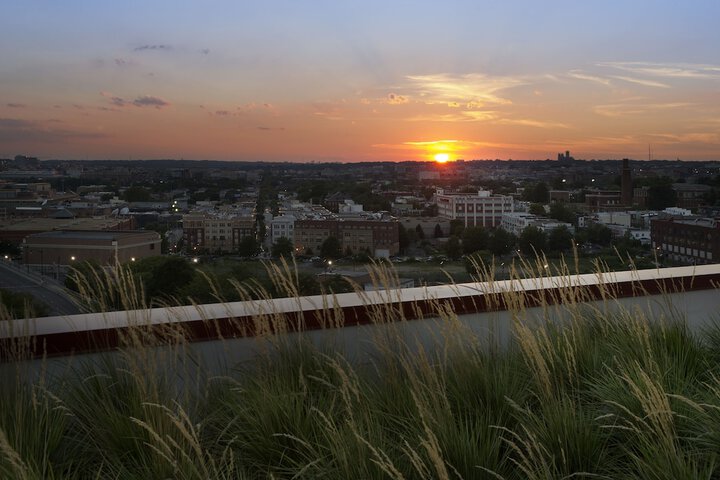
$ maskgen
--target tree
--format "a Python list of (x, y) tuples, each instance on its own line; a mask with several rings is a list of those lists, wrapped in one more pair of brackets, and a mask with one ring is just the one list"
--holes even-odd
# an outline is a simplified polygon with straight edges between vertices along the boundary
[(18, 256), (21, 254), (21, 250), (18, 245), (13, 243), (6, 240), (0, 240), (0, 255)]
[(532, 203), (529, 208), (529, 213), (533, 215), (543, 216), (547, 214), (544, 207), (543, 204), (539, 203)]
[(671, 184), (663, 184), (661, 185), (653, 185), (648, 188), (646, 204), (648, 209), (653, 210), (662, 210), (666, 208), (676, 206), (677, 195)]
[(547, 243), (550, 251), (557, 252), (561, 252), (572, 248), (573, 235), (568, 228), (563, 225), (552, 230), (548, 236), (548, 239)]
[(341, 244), (338, 238), (334, 236), (328, 236), (325, 240), (320, 247), (320, 256), (327, 259), (336, 259), (342, 256)]
[(454, 219), (450, 221), (450, 235), (453, 236), (460, 236), (465, 228), (463, 221), (459, 219)]
[(487, 249), (494, 255), (504, 255), (510, 253), (513, 249), (517, 239), (513, 234), (501, 228), (496, 228), (489, 236)]
[(145, 288), (146, 296), (149, 300), (153, 298), (165, 298), (175, 296), (179, 290), (192, 281), (196, 274), (196, 272), (192, 265), (184, 258), (176, 256), (156, 256), (146, 258), (138, 261), (131, 264), (131, 270), (137, 275), (139, 275)]
[(253, 257), (257, 255), (260, 251), (260, 246), (254, 236), (244, 236), (240, 241), (238, 245), (237, 253), (242, 257)]
[(123, 194), (123, 199), (128, 202), (146, 202), (151, 200), (150, 191), (142, 187), (137, 186), (133, 186), (126, 189)]
[(272, 256), (276, 258), (283, 257), (290, 257), (294, 250), (294, 246), (292, 242), (286, 237), (282, 236), (273, 244), (271, 248), (271, 252)]
[(532, 202), (541, 203), (547, 203), (549, 196), (549, 191), (547, 186), (544, 182), (540, 182), (535, 184), (531, 189), (527, 190), (525, 195), (526, 199)]
[(584, 241), (604, 246), (610, 245), (612, 238), (612, 231), (604, 225), (597, 223), (593, 223), (583, 230), (581, 231)]
[(398, 223), (398, 234), (399, 250), (401, 253), (405, 253), (407, 248), (410, 244), (408, 233), (406, 229), (402, 223)]
[(451, 236), (448, 240), (445, 245), (445, 252), (451, 259), (455, 260), (459, 258), (462, 252), (462, 248), (460, 240), (457, 236)]
[(575, 222), (575, 214), (565, 205), (561, 203), (557, 202), (551, 203), (549, 212), (548, 216), (551, 218), (556, 219), (563, 222), (574, 224)]
[(437, 223), (434, 228), (434, 238), (442, 238), (444, 234), (442, 229), (439, 223)]
[(418, 224), (415, 229), (416, 233), (418, 239), (423, 240), (425, 239), (425, 234), (423, 229), (421, 225), (419, 224)]
[(546, 243), (547, 241), (545, 232), (534, 226), (527, 226), (522, 232), (518, 240), (519, 247), (522, 252), (527, 255), (536, 254), (534, 253), (541, 254), (546, 248)]
[(468, 254), (473, 253), (477, 251), (487, 249), (488, 233), (483, 227), (468, 227), (463, 231), (462, 238), (463, 253)]
[(421, 213), (421, 216), (426, 217), (436, 217), (438, 214), (438, 206), (435, 204), (431, 204), (423, 209)]

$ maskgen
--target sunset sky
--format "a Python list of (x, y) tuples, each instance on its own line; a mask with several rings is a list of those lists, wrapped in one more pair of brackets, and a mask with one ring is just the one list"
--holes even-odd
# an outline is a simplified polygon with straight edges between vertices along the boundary
[(185, 0), (145, 1), (13, 0), (0, 3), (0, 159), (26, 153), (44, 159), (166, 158), (288, 161), (429, 160), (437, 153), (448, 153), (452, 159), (545, 159), (569, 148), (576, 158), (647, 158), (650, 144), (657, 159), (720, 160), (720, 3), (716, 1), (515, 1)]

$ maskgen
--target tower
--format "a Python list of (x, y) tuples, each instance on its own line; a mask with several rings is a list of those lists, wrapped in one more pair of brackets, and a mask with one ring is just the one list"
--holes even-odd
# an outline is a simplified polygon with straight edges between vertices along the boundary
[(621, 183), (621, 201), (624, 206), (628, 206), (632, 205), (633, 193), (631, 171), (629, 164), (629, 159), (626, 158), (622, 160)]

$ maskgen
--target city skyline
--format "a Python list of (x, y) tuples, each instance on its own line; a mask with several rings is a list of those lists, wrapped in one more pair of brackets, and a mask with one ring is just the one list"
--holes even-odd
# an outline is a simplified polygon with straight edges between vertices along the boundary
[(311, 2), (172, 2), (168, 1), (108, 3), (73, 0), (67, 2), (31, 1), (1, 6), (0, 83), (0, 156), (31, 155), (46, 159), (169, 158), (271, 161), (379, 161), (432, 160), (438, 153), (454, 158), (546, 159), (569, 148), (576, 158), (647, 158), (649, 145), (657, 159), (720, 160), (720, 59), (716, 49), (720, 36), (714, 24), (720, 9), (714, 1), (698, 1), (686, 6), (668, 1), (603, 2), (501, 2)]

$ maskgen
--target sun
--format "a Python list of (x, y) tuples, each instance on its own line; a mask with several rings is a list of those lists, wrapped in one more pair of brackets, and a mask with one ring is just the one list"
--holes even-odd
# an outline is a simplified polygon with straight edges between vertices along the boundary
[(434, 160), (438, 163), (444, 163), (448, 162), (450, 158), (448, 153), (438, 153), (434, 155)]

